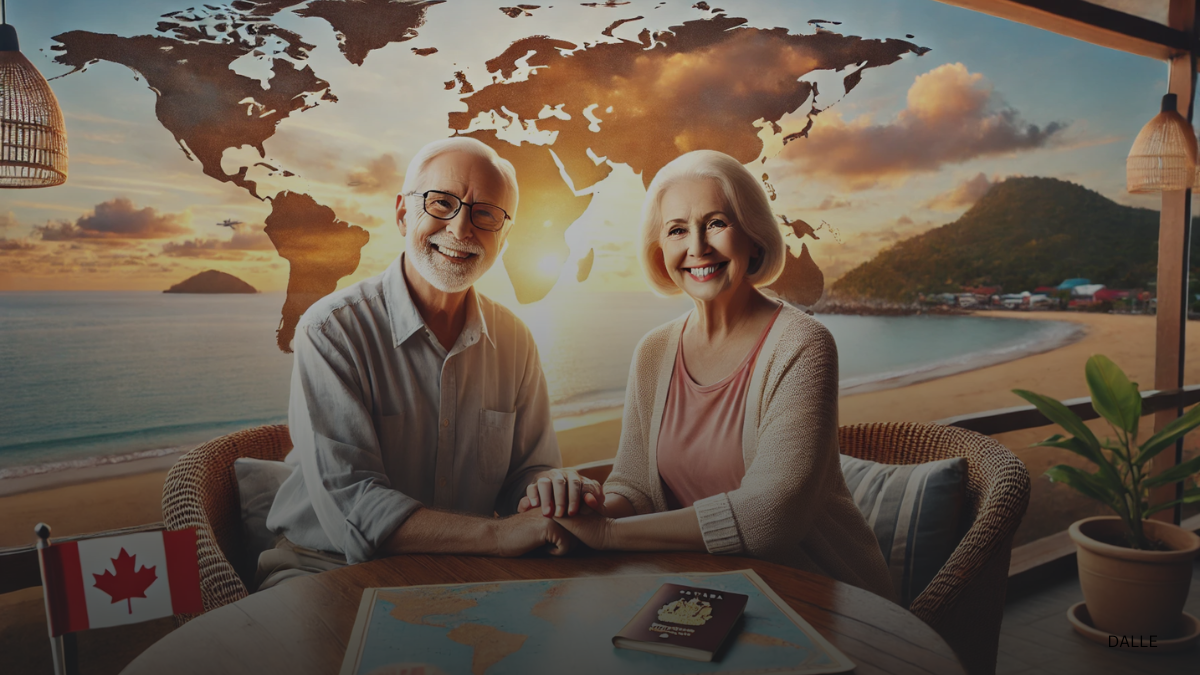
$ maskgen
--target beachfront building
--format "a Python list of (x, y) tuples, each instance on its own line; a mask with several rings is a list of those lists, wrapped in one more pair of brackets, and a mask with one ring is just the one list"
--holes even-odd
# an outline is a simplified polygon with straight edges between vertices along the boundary
[(961, 292), (958, 296), (958, 303), (960, 307), (967, 308), (983, 308), (1001, 305), (1000, 294), (1002, 291), (1002, 286), (991, 286), (963, 287)]
[(1026, 304), (1026, 308), (1032, 310), (1051, 310), (1055, 303), (1053, 298), (1044, 293), (1034, 293), (1029, 295), (1028, 300)]
[(1073, 290), (1079, 287), (1088, 285), (1091, 283), (1089, 279), (1083, 278), (1072, 278), (1065, 280), (1057, 286), (1057, 290)]
[(1121, 301), (1136, 297), (1136, 291), (1102, 288), (1092, 293), (1092, 300), (1099, 302), (1114, 302)]
[(1089, 301), (1093, 300), (1096, 293), (1103, 290), (1107, 287), (1102, 284), (1083, 284), (1075, 286), (1070, 289), (1072, 296), (1081, 300), (1085, 300)]
[(1001, 295), (999, 298), (1001, 307), (1005, 309), (1018, 309), (1027, 308), (1031, 294), (1027, 290), (1025, 292)]

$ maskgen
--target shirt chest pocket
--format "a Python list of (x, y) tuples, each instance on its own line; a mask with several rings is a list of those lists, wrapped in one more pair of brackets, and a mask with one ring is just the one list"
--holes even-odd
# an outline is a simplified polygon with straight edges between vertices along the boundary
[(478, 449), (476, 456), (479, 466), (479, 479), (487, 483), (500, 483), (506, 477), (512, 454), (512, 446), (516, 414), (480, 409)]

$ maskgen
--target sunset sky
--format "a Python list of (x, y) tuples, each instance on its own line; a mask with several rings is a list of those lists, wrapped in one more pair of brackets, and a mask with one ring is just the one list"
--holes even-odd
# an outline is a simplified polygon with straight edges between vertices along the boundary
[[(930, 52), (866, 71), (858, 88), (842, 95), (845, 72), (816, 72), (805, 78), (820, 85), (819, 109), (809, 136), (787, 144), (769, 139), (754, 170), (769, 174), (777, 212), (817, 225), (819, 241), (805, 240), (829, 281), (894, 242), (956, 219), (995, 182), (1014, 175), (1052, 176), (1081, 184), (1121, 203), (1157, 208), (1157, 198), (1128, 196), (1124, 188), (1124, 160), (1137, 130), (1156, 113), (1166, 85), (1167, 65), (927, 0), (722, 1), (714, 4), (756, 28), (786, 27), (793, 34), (814, 34), (813, 18), (827, 20), (826, 31), (878, 39), (907, 39)], [(271, 207), (239, 187), (205, 176), (155, 116), (156, 95), (142, 78), (125, 66), (103, 62), (50, 82), (64, 109), (70, 144), (70, 179), (61, 187), (0, 193), (0, 290), (160, 290), (206, 268), (221, 269), (267, 291), (284, 290), (289, 268), (262, 231)], [(578, 44), (614, 41), (712, 15), (686, 1), (638, 1), (614, 7), (586, 7), (572, 1), (511, 18), (498, 9), (512, 2), (461, 1), (431, 6), (416, 38), (371, 51), (359, 67), (339, 51), (336, 33), (325, 20), (284, 10), (271, 19), (315, 46), (305, 61), (339, 99), (287, 116), (265, 144), (266, 158), (247, 146), (224, 153), (221, 166), (227, 171), (261, 162), (294, 175), (255, 166), (250, 173), (265, 196), (284, 189), (305, 192), (371, 234), (358, 270), (340, 285), (379, 273), (402, 248), (391, 207), (409, 158), (423, 143), (449, 135), (448, 113), (468, 110), (459, 85), (446, 87), (458, 71), (478, 89), (493, 80), (485, 65), (518, 39), (541, 34)], [(627, 164), (615, 164), (583, 215), (565, 235), (572, 253), (554, 290), (644, 290), (633, 247), (643, 182)], [(52, 37), (75, 29), (126, 36), (153, 35), (159, 15), (192, 6), (175, 0), (98, 3), (87, 0), (12, 2), (8, 19), (19, 31), (23, 51), (48, 78), (70, 70), (53, 62)], [(744, 75), (738, 68), (692, 68), (680, 60), (653, 82), (655, 87), (694, 86), (737, 92)], [(272, 76), (269, 61), (249, 55), (234, 62), (235, 72), (264, 81)], [(514, 293), (502, 269), (493, 269), (480, 285), (503, 302)], [(576, 282), (573, 262), (595, 248), (596, 263), (587, 282)], [(781, 120), (782, 136), (803, 129), (809, 104)], [(610, 23), (644, 17), (618, 26), (610, 38), (600, 34)], [(439, 51), (422, 57), (413, 50), (432, 47)]]

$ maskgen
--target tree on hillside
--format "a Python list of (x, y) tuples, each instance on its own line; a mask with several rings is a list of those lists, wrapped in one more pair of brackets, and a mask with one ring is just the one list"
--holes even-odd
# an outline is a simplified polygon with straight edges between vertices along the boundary
[[(1000, 285), (1008, 292), (1030, 291), (1039, 286), (1054, 286), (1068, 278), (1083, 277), (1114, 288), (1143, 288), (1156, 278), (1158, 212), (1118, 204), (1095, 192), (1068, 182), (1051, 178), (1021, 177), (999, 183), (956, 221), (899, 242), (842, 276), (831, 287), (842, 295), (909, 303), (921, 293), (958, 292), (963, 286)], [(1193, 252), (1200, 248), (1193, 239)]]

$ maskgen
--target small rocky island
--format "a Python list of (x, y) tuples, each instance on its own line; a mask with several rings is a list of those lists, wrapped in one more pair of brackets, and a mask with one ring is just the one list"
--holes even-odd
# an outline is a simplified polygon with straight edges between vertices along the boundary
[(215, 294), (242, 293), (254, 293), (258, 292), (253, 286), (234, 276), (226, 273), (214, 270), (208, 270), (197, 274), (167, 289), (163, 293), (192, 293)]

